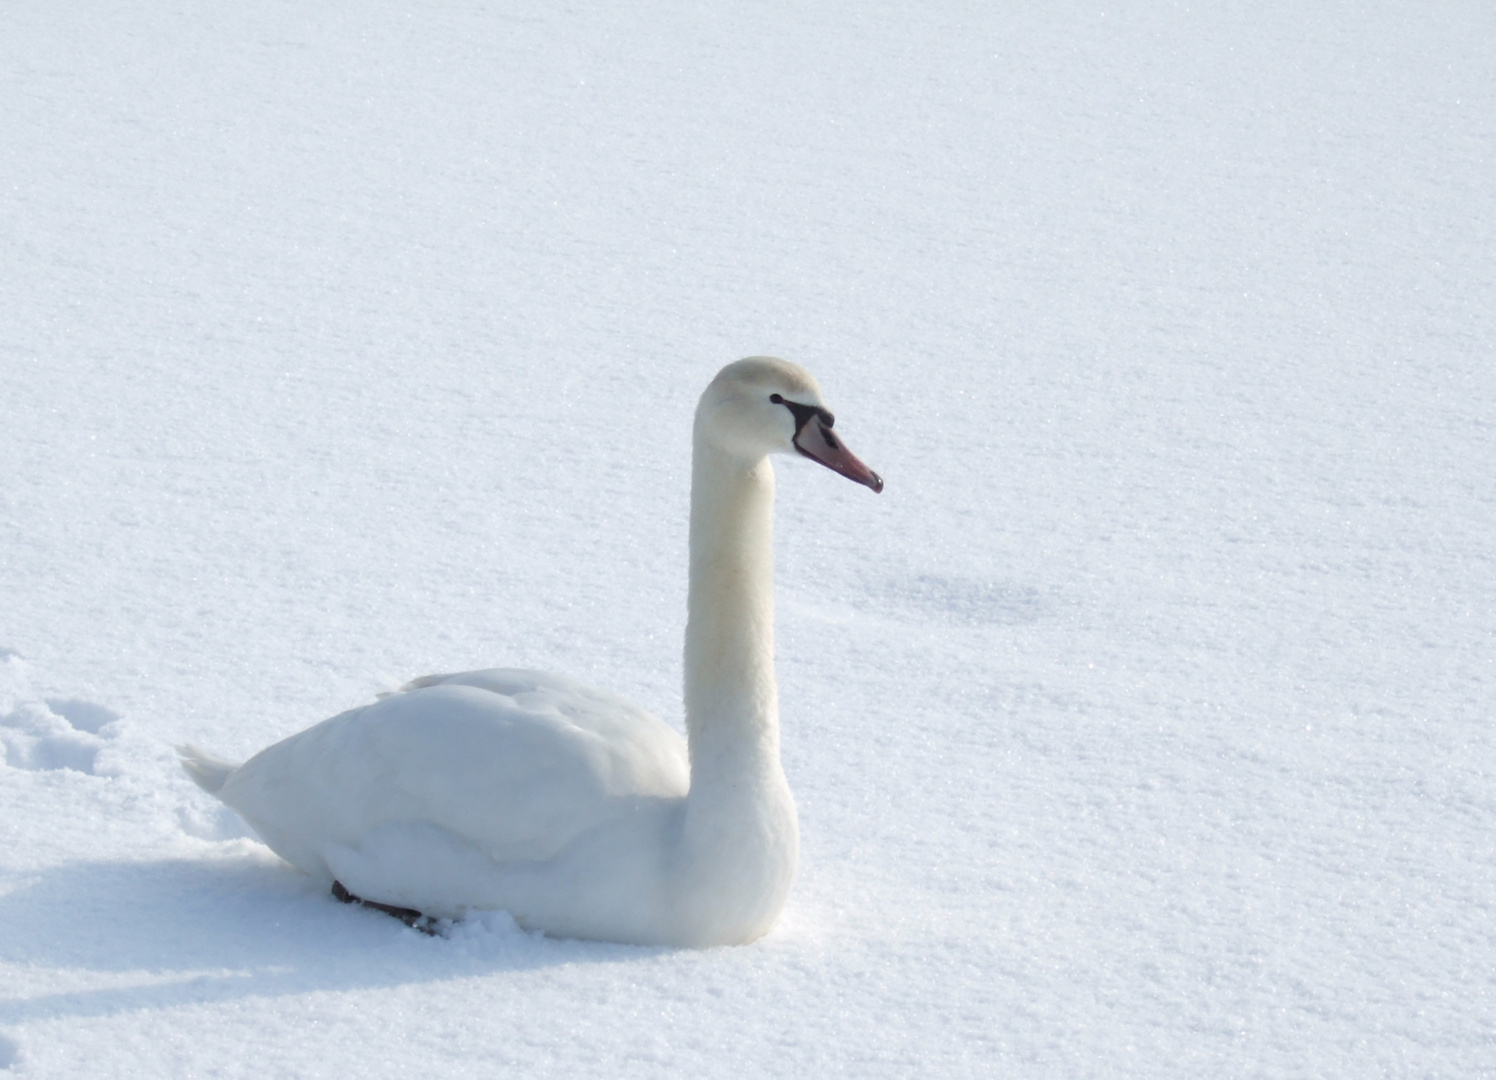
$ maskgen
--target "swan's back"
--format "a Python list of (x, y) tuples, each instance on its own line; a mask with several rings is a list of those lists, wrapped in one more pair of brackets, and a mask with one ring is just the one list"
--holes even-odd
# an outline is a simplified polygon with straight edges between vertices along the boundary
[(372, 704), (345, 712), (264, 750), (235, 771), (224, 784), (219, 796), (248, 820), (273, 849), (306, 872), (325, 878), (336, 876), (339, 854), (368, 848), (371, 838), (413, 825), (440, 830), (446, 842), (468, 847), (494, 864), (549, 861), (580, 836), (615, 818), (637, 799), (684, 798), (690, 785), (685, 741), (667, 724), (627, 701), (555, 675), (511, 668), (424, 677)]

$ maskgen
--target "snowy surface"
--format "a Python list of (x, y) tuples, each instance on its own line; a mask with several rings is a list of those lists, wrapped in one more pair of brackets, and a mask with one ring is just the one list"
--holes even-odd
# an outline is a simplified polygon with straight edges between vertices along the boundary
[[(8, 5), (0, 57), (0, 1073), (42, 1077), (1496, 1076), (1496, 115), (1496, 9), (1488, 4), (732, 4), (57, 3)], [(779, 614), (786, 767), (802, 810), (803, 866), (782, 927), (755, 946), (685, 953), (532, 938), (495, 914), (435, 941), (316, 892), (188, 783), (169, 750), (183, 740), (238, 758), (412, 675), (502, 664), (560, 670), (633, 698), (678, 725), (690, 409), (718, 365), (760, 351), (792, 357), (818, 374), (850, 445), (889, 481), (881, 498), (804, 462), (780, 467)]]

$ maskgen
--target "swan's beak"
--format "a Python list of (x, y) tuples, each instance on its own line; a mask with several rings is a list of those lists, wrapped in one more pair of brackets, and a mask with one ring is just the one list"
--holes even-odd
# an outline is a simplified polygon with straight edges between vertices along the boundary
[(793, 440), (796, 449), (803, 455), (822, 464), (838, 473), (870, 488), (876, 493), (881, 493), (884, 485), (882, 479), (851, 452), (824, 422), (820, 415), (812, 415), (802, 425)]

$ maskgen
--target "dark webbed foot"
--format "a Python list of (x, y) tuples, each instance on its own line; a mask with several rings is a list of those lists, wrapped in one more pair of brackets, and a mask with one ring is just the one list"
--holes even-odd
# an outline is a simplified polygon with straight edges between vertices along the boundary
[(435, 920), (414, 909), (404, 908), (363, 899), (349, 892), (340, 882), (335, 880), (332, 885), (331, 894), (341, 902), (348, 904), (358, 904), (379, 911), (397, 919), (413, 929), (430, 936), (439, 936)]

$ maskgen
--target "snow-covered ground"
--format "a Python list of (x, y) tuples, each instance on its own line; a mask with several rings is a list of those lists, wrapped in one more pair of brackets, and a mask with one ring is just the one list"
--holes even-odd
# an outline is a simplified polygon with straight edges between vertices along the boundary
[[(7, 6), (0, 52), (0, 1070), (23, 1077), (911, 1077), (1496, 1077), (1496, 314), (1496, 8), (1484, 3), (983, 4), (207, 2), (60, 0)], [(850, 444), (889, 484), (880, 498), (806, 462), (780, 466), (779, 651), (787, 770), (801, 806), (804, 861), (783, 925), (748, 948), (676, 952), (533, 938), (494, 914), (433, 940), (317, 892), (180, 775), (169, 748), (186, 740), (238, 757), (419, 673), (506, 664), (561, 670), (634, 698), (678, 725), (690, 417), (696, 394), (722, 362), (758, 351), (790, 356), (817, 372)]]

